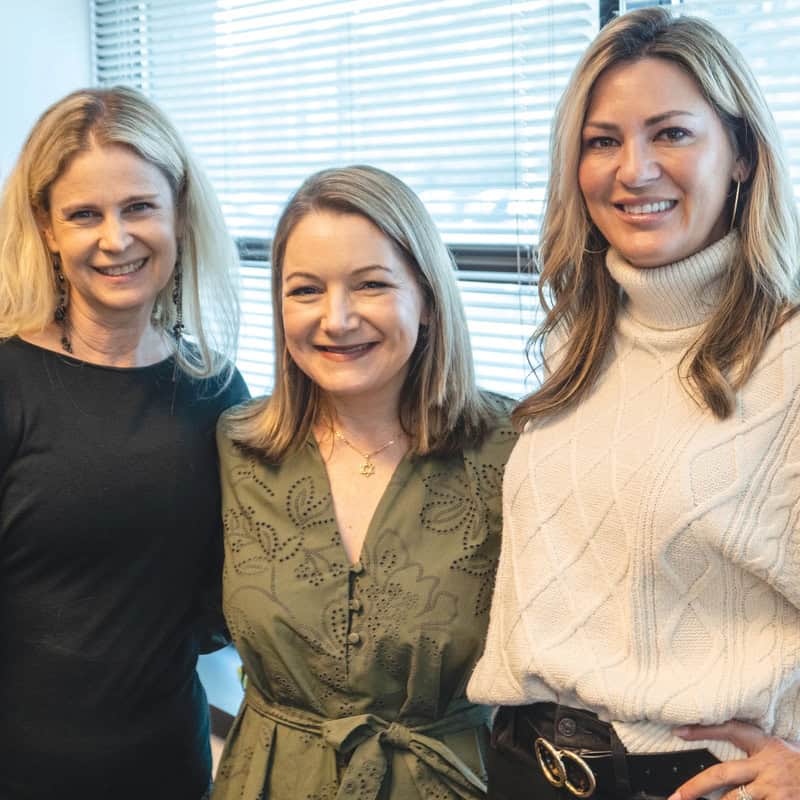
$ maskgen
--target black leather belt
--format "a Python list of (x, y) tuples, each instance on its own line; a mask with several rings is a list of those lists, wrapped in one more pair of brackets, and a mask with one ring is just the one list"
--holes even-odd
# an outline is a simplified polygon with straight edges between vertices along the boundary
[[(719, 761), (706, 749), (639, 754), (627, 753), (610, 725), (601, 721), (591, 712), (549, 704), (536, 704), (531, 706), (501, 708), (495, 720), (492, 736), (492, 745), (502, 757), (493, 759), (498, 770), (511, 769), (515, 774), (514, 783), (527, 783), (526, 796), (546, 797), (545, 793), (530, 795), (531, 783), (551, 789), (551, 796), (557, 798), (626, 798), (639, 793), (667, 797), (687, 780)], [(495, 796), (514, 798), (513, 790), (506, 789)], [(489, 798), (493, 797), (491, 763), (490, 757)], [(510, 784), (500, 776), (494, 776), (502, 784)]]

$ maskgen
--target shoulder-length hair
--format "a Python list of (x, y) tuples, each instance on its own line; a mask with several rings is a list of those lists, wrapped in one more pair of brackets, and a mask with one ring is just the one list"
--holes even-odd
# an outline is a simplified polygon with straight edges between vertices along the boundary
[[(180, 347), (176, 357), (181, 367), (191, 375), (205, 376), (229, 370), (238, 335), (238, 301), (233, 283), (239, 264), (235, 246), (228, 233), (215, 194), (170, 121), (150, 100), (131, 88), (119, 87), (104, 89), (84, 89), (72, 93), (53, 104), (36, 122), (8, 179), (0, 203), (0, 339), (43, 329), (52, 320), (57, 301), (57, 289), (51, 257), (41, 228), (50, 211), (50, 189), (76, 155), (95, 146), (123, 145), (162, 171), (172, 189), (176, 212), (176, 226), (182, 270), (183, 320), (194, 346)], [(170, 282), (155, 300), (152, 323), (167, 332), (174, 326), (176, 313)]]
[(275, 381), (272, 396), (255, 401), (230, 414), (227, 421), (229, 435), (241, 445), (261, 453), (266, 460), (276, 463), (301, 446), (326, 411), (321, 390), (296, 364), (286, 348), (282, 311), (282, 285), (284, 258), (287, 242), (296, 225), (309, 213), (320, 211), (361, 215), (377, 227), (390, 241), (412, 271), (421, 290), (427, 314), (427, 324), (421, 326), (400, 400), (400, 424), (411, 442), (412, 454), (449, 453), (482, 439), (493, 411), (475, 384), (469, 336), (454, 271), (454, 263), (423, 203), (410, 188), (393, 175), (371, 166), (352, 166), (325, 170), (310, 176), (290, 199), (279, 220), (272, 243), (272, 294), (275, 358)]
[(665, 59), (685, 70), (695, 81), (704, 98), (719, 116), (750, 175), (742, 184), (735, 221), (741, 243), (727, 276), (723, 298), (692, 348), (685, 354), (680, 370), (688, 390), (719, 419), (731, 414), (735, 392), (751, 374), (772, 334), (798, 300), (798, 220), (789, 174), (776, 124), (753, 75), (738, 50), (707, 22), (690, 16), (674, 17), (665, 9), (654, 7), (631, 12), (612, 21), (600, 32), (578, 64), (556, 111), (551, 142), (551, 171), (540, 243), (540, 297), (547, 317), (530, 342), (543, 359), (543, 339), (558, 328), (559, 358), (540, 388), (518, 406), (513, 415), (517, 423), (571, 406), (585, 395), (597, 377), (614, 331), (620, 291), (605, 267), (606, 240), (592, 222), (578, 186), (582, 130), (593, 88), (601, 74), (614, 65), (647, 57)]

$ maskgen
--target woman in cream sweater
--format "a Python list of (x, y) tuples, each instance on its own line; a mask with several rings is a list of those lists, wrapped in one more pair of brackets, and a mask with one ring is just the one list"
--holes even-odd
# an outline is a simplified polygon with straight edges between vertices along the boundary
[(510, 459), (504, 481), (504, 534), (487, 644), (468, 689), (472, 700), (499, 706), (489, 764), (489, 797), (499, 799), (672, 797), (771, 800), (800, 797), (800, 755), (792, 741), (800, 737), (800, 321), (798, 302), (798, 226), (792, 191), (773, 120), (749, 69), (729, 42), (704, 21), (651, 8), (621, 16), (601, 32), (574, 72), (555, 119), (552, 172), (541, 242), (541, 297), (551, 303), (537, 342), (544, 343), (546, 381), (515, 412), (524, 432)]

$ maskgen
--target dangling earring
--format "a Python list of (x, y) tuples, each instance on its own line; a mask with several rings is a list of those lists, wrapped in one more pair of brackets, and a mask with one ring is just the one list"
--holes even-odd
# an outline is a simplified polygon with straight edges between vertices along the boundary
[(54, 315), (54, 319), (60, 326), (62, 330), (61, 343), (62, 349), (66, 352), (71, 354), (73, 352), (70, 340), (67, 333), (68, 325), (66, 299), (66, 280), (61, 267), (61, 261), (59, 253), (52, 253), (52, 264), (55, 275), (58, 299)]
[[(607, 243), (606, 246), (596, 250), (591, 249), (585, 246), (582, 249), (584, 253), (591, 255), (600, 255), (606, 253), (608, 248)], [(596, 238), (600, 235), (596, 228), (593, 225), (586, 237), (585, 243), (588, 243), (589, 237)]]
[(182, 308), (182, 277), (181, 252), (179, 247), (174, 270), (174, 284), (172, 294), (172, 300), (175, 307), (175, 322), (172, 328), (172, 332), (176, 342), (177, 348), (180, 349), (182, 334), (185, 327), (183, 323)]
[(736, 218), (740, 193), (741, 182), (737, 180), (736, 184), (736, 188), (733, 207), (733, 211), (729, 228), (729, 233), (732, 231), (735, 225)]

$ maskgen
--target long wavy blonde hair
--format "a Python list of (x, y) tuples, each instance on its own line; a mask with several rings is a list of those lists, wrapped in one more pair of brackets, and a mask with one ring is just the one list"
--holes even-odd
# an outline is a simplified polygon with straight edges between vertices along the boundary
[(291, 198), (280, 217), (272, 243), (271, 279), (275, 354), (275, 381), (272, 396), (253, 401), (228, 415), (226, 422), (228, 435), (238, 443), (261, 454), (266, 459), (276, 464), (306, 441), (315, 422), (325, 415), (324, 399), (318, 386), (295, 364), (286, 347), (282, 313), (282, 273), (287, 240), (297, 224), (308, 214), (319, 210), (361, 215), (377, 227), (393, 244), (412, 271), (422, 292), (427, 313), (427, 324), (421, 327), (400, 399), (400, 423), (411, 443), (412, 454), (449, 453), (480, 441), (497, 412), (490, 400), (476, 388), (469, 335), (455, 275), (454, 263), (423, 203), (408, 186), (391, 174), (370, 166), (352, 166), (321, 171), (309, 177)]
[[(123, 145), (161, 170), (172, 188), (178, 224), (183, 286), (183, 319), (194, 346), (180, 348), (176, 356), (181, 367), (192, 375), (205, 376), (230, 370), (238, 335), (238, 302), (233, 280), (238, 270), (238, 253), (228, 233), (213, 190), (167, 117), (144, 95), (125, 86), (106, 89), (84, 89), (72, 93), (53, 104), (36, 122), (6, 183), (0, 204), (0, 339), (41, 330), (52, 320), (57, 301), (57, 288), (50, 254), (42, 230), (42, 220), (48, 216), (50, 187), (66, 169), (75, 155), (97, 145)], [(153, 325), (170, 332), (175, 320), (175, 307), (171, 299), (172, 285), (170, 281), (157, 298), (152, 315)]]
[(612, 338), (618, 306), (619, 290), (605, 267), (606, 241), (591, 220), (578, 185), (582, 130), (593, 87), (602, 73), (614, 65), (647, 57), (660, 58), (675, 63), (692, 76), (705, 99), (717, 113), (750, 173), (742, 185), (735, 222), (741, 243), (730, 269), (721, 302), (679, 367), (691, 394), (721, 419), (732, 413), (734, 393), (754, 370), (770, 336), (795, 308), (800, 291), (798, 260), (800, 239), (796, 206), (777, 127), (755, 79), (740, 53), (710, 24), (693, 16), (673, 17), (667, 9), (654, 7), (631, 12), (612, 21), (600, 32), (578, 64), (556, 111), (551, 140), (551, 171), (539, 249), (540, 297), (547, 316), (528, 344), (543, 361), (543, 340), (556, 329), (566, 337), (556, 366), (547, 375), (540, 389), (521, 402), (513, 414), (516, 424), (572, 406), (588, 392), (596, 378)]

